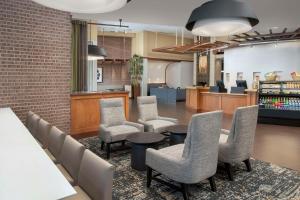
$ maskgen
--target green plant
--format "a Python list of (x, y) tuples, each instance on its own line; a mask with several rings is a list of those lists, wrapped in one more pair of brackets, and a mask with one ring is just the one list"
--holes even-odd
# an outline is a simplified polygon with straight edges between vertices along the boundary
[(143, 71), (143, 57), (140, 56), (135, 54), (129, 61), (129, 74), (131, 79), (131, 83), (134, 87), (135, 86), (139, 85), (142, 79)]

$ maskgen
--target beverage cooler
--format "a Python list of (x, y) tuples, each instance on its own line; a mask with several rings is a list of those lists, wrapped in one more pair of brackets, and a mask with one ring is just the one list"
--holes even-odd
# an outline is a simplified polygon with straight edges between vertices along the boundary
[(300, 126), (300, 81), (260, 81), (259, 86), (258, 105), (259, 103), (259, 115), (258, 117), (259, 123), (264, 123), (282, 125), (296, 126)]

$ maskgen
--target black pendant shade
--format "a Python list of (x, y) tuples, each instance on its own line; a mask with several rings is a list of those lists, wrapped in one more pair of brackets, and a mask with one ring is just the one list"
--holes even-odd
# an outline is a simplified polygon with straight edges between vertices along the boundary
[(88, 45), (88, 54), (89, 56), (98, 57), (107, 57), (107, 54), (104, 48), (100, 47), (99, 47), (96, 45)]
[(192, 31), (196, 22), (200, 20), (215, 19), (237, 18), (242, 19), (248, 19), (252, 27), (258, 24), (259, 22), (258, 18), (246, 2), (244, 2), (237, 0), (213, 0), (208, 2), (207, 2), (195, 9), (193, 11), (186, 25), (186, 29), (190, 31)]

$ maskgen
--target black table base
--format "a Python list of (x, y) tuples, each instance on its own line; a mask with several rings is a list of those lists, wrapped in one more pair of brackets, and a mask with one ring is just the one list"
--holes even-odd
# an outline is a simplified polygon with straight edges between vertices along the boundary
[(169, 144), (171, 145), (175, 145), (184, 143), (186, 136), (186, 135), (181, 134), (177, 134), (171, 133), (170, 135), (170, 139)]
[(158, 145), (144, 144), (137, 144), (133, 143), (132, 145), (131, 162), (131, 167), (136, 170), (143, 171), (147, 170), (146, 169), (146, 150), (147, 148), (151, 148), (158, 149)]

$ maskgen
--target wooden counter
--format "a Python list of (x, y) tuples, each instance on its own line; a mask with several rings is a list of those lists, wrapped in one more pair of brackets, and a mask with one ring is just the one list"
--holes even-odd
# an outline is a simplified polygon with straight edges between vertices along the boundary
[(99, 100), (105, 98), (124, 98), (124, 109), (127, 120), (129, 116), (129, 97), (128, 92), (118, 91), (116, 92), (103, 92), (79, 93), (75, 93), (71, 94), (71, 135), (93, 132), (98, 131), (100, 123), (100, 113)]
[(236, 108), (245, 106), (256, 105), (257, 103), (257, 91), (255, 90), (248, 90), (247, 89), (246, 94), (234, 94), (222, 93), (200, 92), (198, 90), (197, 95), (194, 96), (190, 95), (191, 96), (189, 97), (194, 99), (188, 101), (193, 103), (189, 105), (187, 101), (187, 107), (194, 109), (195, 109), (200, 112), (206, 112), (219, 110), (223, 110), (225, 114), (227, 114), (232, 115), (234, 112)]
[(186, 90), (186, 106), (189, 108), (194, 109), (198, 109), (200, 105), (199, 106), (199, 101), (198, 101), (200, 93), (203, 92), (207, 92), (209, 91), (209, 87), (187, 87)]

